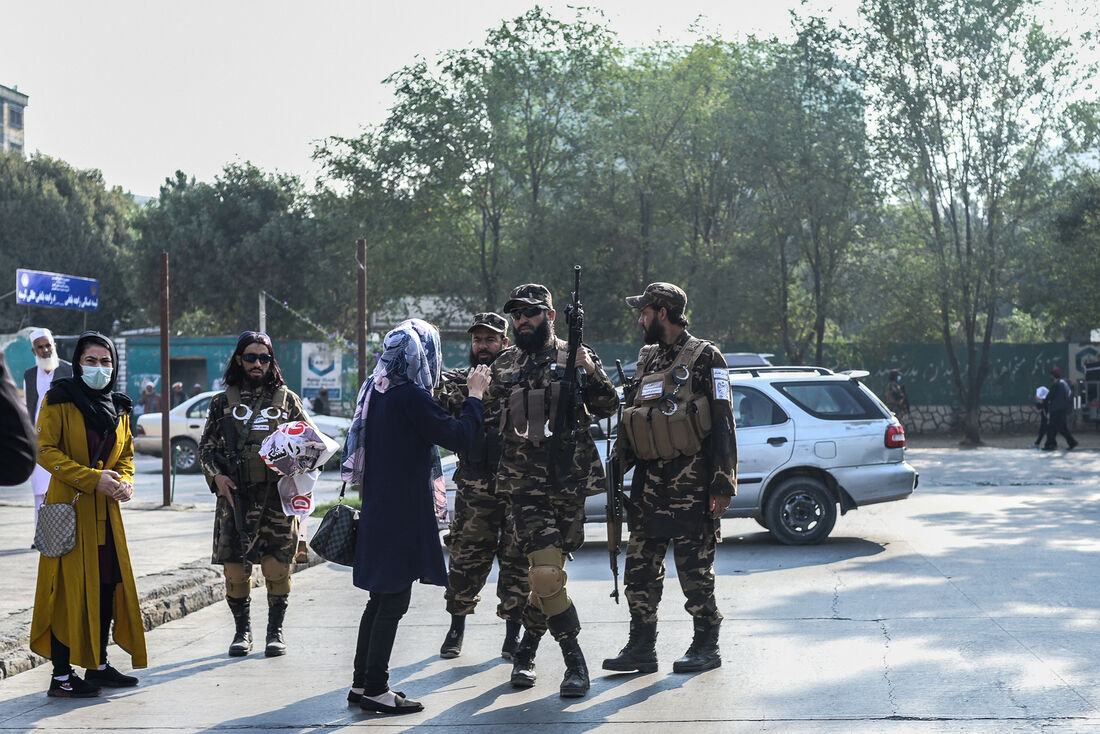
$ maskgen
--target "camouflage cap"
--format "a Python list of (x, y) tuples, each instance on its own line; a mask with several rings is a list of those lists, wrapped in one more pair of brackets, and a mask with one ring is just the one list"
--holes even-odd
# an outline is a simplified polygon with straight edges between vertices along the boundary
[(507, 333), (508, 323), (506, 319), (500, 315), (492, 312), (483, 312), (475, 315), (471, 325), (467, 331), (471, 333), (478, 328), (486, 328), (499, 333), (503, 335)]
[(553, 310), (551, 294), (545, 286), (531, 283), (518, 286), (511, 291), (509, 299), (504, 306), (503, 311), (509, 315), (513, 310), (527, 306), (543, 306), (549, 310)]
[(682, 310), (686, 308), (687, 300), (687, 295), (682, 289), (673, 284), (665, 282), (656, 282), (648, 285), (642, 295), (627, 297), (626, 302), (632, 308), (640, 309), (650, 306), (658, 307), (663, 306), (671, 310), (678, 309)]

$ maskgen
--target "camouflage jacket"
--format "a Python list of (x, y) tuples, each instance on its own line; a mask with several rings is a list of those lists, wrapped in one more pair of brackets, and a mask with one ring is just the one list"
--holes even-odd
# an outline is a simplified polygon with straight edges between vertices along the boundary
[[(496, 472), (499, 461), (500, 447), (500, 424), (502, 409), (502, 403), (486, 393), (483, 400), (483, 419), (482, 430), (476, 437), (470, 451), (458, 453), (459, 462), (454, 477), (456, 483), (467, 481), (482, 481), (493, 476)], [(467, 367), (448, 370), (442, 374), (439, 385), (435, 391), (435, 397), (446, 412), (456, 418), (461, 417), (463, 405), (468, 396), (467, 378), (471, 368)]]
[[(244, 420), (233, 420), (236, 435), (240, 444), (240, 434), (250, 422), (252, 431), (244, 442), (241, 458), (252, 465), (250, 476), (254, 479), (259, 470), (259, 465), (263, 460), (258, 458), (259, 444), (264, 436), (273, 432), (279, 424), (300, 420), (314, 424), (305, 412), (302, 401), (293, 391), (287, 390), (285, 409), (278, 411), (279, 415), (273, 418), (261, 414), (251, 421), (252, 409), (262, 410), (271, 405), (272, 395), (270, 389), (258, 394), (242, 387), (241, 392), (242, 405), (249, 405), (249, 416)], [(222, 419), (227, 416), (228, 400), (226, 393), (222, 392), (211, 398), (206, 422), (199, 446), (200, 465), (212, 492), (216, 491), (213, 480), (217, 474), (227, 473), (215, 458), (216, 453), (228, 457), (236, 448), (227, 449), (222, 430)], [(280, 476), (265, 466), (263, 483), (276, 482)], [(249, 484), (258, 484), (251, 480)]]
[[(692, 372), (692, 392), (709, 396), (712, 428), (698, 453), (669, 460), (640, 461), (635, 457), (622, 430), (616, 440), (615, 455), (620, 459), (624, 472), (635, 466), (631, 487), (632, 520), (640, 517), (651, 534), (669, 537), (694, 536), (711, 527), (714, 521), (709, 518), (709, 495), (736, 495), (737, 454), (734, 419), (728, 395), (716, 395), (714, 371), (727, 369), (723, 354), (709, 341), (697, 357)], [(644, 374), (667, 369), (691, 336), (686, 329), (674, 345), (661, 344), (640, 353), (636, 379), (639, 383)]]
[[(588, 348), (597, 369), (586, 377), (582, 395), (588, 415), (582, 419), (585, 423), (580, 430), (570, 476), (572, 486), (564, 490), (568, 492), (592, 494), (602, 491), (603, 465), (588, 427), (593, 417), (604, 418), (613, 414), (618, 406), (618, 396), (596, 353)], [(529, 354), (514, 346), (501, 352), (491, 366), (492, 378), (487, 397), (503, 407), (507, 405), (514, 388), (547, 389), (561, 377), (557, 364), (558, 351), (567, 349), (567, 342), (556, 338), (536, 353)], [(505, 410), (502, 422), (502, 456), (498, 477), (504, 481), (523, 480), (550, 481), (550, 439), (535, 443), (519, 435), (511, 424), (510, 418)]]

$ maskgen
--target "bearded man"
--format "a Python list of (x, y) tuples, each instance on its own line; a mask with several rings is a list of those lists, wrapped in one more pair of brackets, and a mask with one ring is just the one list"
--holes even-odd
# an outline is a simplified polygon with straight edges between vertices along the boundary
[[(28, 414), (33, 422), (37, 421), (43, 398), (50, 388), (52, 381), (74, 376), (71, 363), (59, 358), (54, 337), (49, 329), (41, 328), (32, 331), (30, 335), (32, 353), (35, 355), (36, 365), (26, 370), (24, 374), (24, 395)], [(37, 525), (38, 512), (44, 502), (51, 476), (45, 468), (36, 465), (31, 477), (31, 482), (35, 505), (35, 525)]]

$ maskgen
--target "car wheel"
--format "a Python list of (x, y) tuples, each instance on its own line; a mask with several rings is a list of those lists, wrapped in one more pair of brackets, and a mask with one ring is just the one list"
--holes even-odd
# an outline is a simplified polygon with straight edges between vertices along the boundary
[(837, 515), (836, 502), (822, 483), (813, 477), (799, 476), (786, 480), (771, 494), (766, 507), (764, 524), (781, 543), (793, 545), (821, 543), (834, 527)]
[(198, 447), (193, 440), (186, 438), (172, 439), (171, 446), (175, 464), (175, 470), (180, 473), (195, 473), (199, 471)]

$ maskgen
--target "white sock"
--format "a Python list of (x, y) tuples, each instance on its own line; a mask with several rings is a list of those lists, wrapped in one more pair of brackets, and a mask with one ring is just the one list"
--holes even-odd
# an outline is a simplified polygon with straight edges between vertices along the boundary
[(54, 679), (58, 681), (63, 682), (68, 680), (70, 676), (69, 674), (65, 674), (61, 676), (54, 676)]
[(396, 706), (396, 695), (391, 691), (389, 690), (384, 693), (377, 696), (364, 696), (368, 699), (381, 704), (393, 707)]
[(98, 666), (97, 670), (101, 671), (106, 670), (108, 664), (104, 663)]

